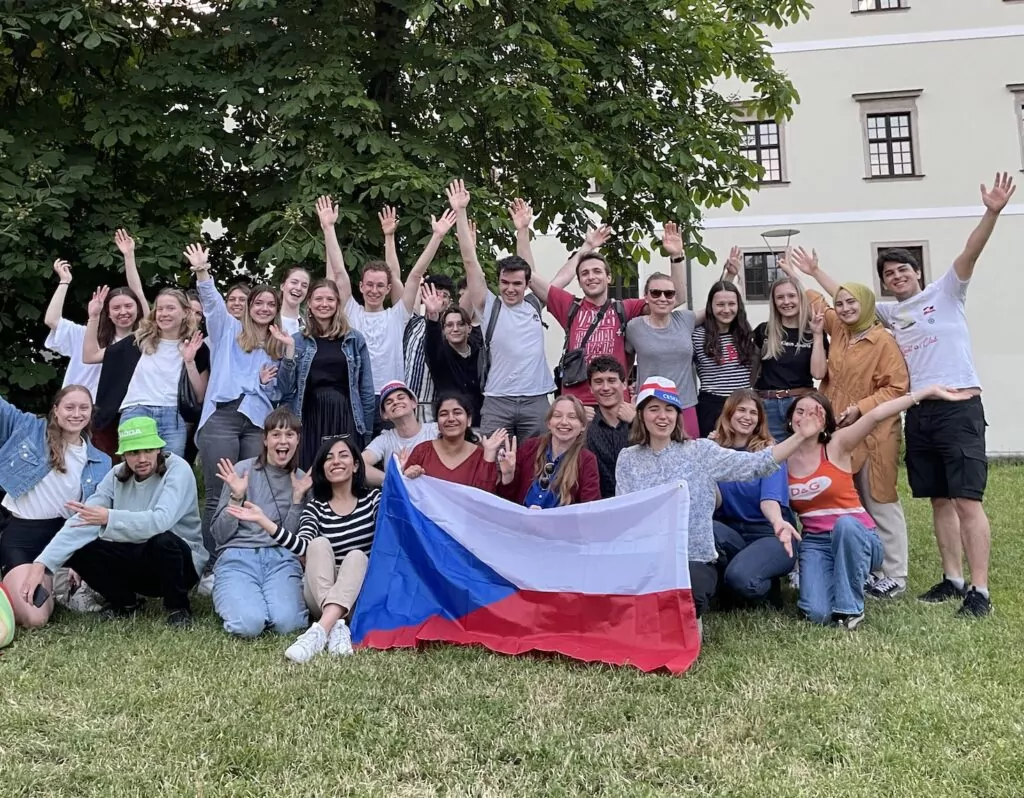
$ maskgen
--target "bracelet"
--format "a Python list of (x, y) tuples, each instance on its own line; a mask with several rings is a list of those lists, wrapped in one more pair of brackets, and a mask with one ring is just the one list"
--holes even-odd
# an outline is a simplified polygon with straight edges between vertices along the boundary
[(68, 286), (70, 285), (70, 281), (67, 282), (59, 281), (58, 285), (61, 286)]
[(674, 257), (670, 257), (670, 263), (674, 264), (685, 263), (685, 257), (676, 257), (672, 256)]

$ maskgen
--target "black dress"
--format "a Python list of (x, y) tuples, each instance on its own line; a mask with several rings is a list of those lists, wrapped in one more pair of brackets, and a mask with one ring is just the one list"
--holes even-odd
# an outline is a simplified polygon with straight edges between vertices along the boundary
[(317, 351), (311, 363), (305, 386), (302, 410), (302, 439), (299, 459), (301, 468), (305, 471), (309, 469), (324, 437), (348, 434), (355, 436), (356, 432), (351, 403), (348, 364), (339, 339), (316, 338)]

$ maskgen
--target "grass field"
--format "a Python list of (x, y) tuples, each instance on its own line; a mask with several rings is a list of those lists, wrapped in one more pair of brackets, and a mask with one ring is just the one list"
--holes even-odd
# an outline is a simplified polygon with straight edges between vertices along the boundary
[[(1024, 466), (996, 466), (991, 472), (988, 508), (993, 524), (993, 617), (978, 622), (954, 618), (954, 605), (928, 606), (906, 597), (887, 605), (871, 602), (867, 622), (856, 633), (814, 628), (787, 615), (751, 611), (709, 618), (702, 658), (686, 676), (643, 675), (633, 670), (581, 665), (559, 658), (506, 658), (480, 650), (436, 647), (417, 652), (360, 652), (348, 660), (322, 656), (304, 668), (286, 664), (280, 637), (238, 642), (222, 632), (208, 604), (198, 604), (199, 624), (190, 633), (167, 630), (157, 609), (133, 621), (101, 622), (96, 617), (62, 614), (46, 629), (22, 636), (0, 658), (0, 797), (12, 796), (665, 795), (680, 796), (1024, 796), (1024, 591), (1024, 544), (1017, 532), (1023, 509)], [(939, 575), (926, 502), (911, 502), (911, 588), (919, 593)]]

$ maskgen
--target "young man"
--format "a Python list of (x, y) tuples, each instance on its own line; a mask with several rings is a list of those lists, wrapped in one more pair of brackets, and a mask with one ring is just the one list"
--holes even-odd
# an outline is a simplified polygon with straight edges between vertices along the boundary
[(384, 385), (380, 395), (380, 411), (384, 420), (391, 422), (393, 429), (385, 429), (369, 443), (362, 456), (366, 469), (367, 484), (379, 488), (383, 483), (389, 460), (403, 449), (410, 450), (419, 443), (440, 437), (436, 422), (421, 423), (416, 414), (418, 402), (416, 396), (404, 382), (396, 380)]
[[(554, 391), (554, 381), (546, 360), (544, 345), (544, 331), (537, 301), (528, 299), (526, 293), (531, 277), (531, 266), (519, 256), (511, 256), (498, 261), (499, 296), (489, 290), (477, 256), (467, 211), (470, 195), (461, 180), (456, 180), (447, 189), (448, 199), (455, 213), (460, 251), (466, 271), (467, 290), (474, 309), (481, 314), (481, 327), (485, 340), (490, 336), (489, 349), (490, 367), (483, 388), (484, 398), (481, 413), (481, 430), (486, 436), (503, 427), (520, 440), (543, 433), (549, 404), (548, 395)], [(493, 318), (493, 335), (486, 335)]]
[(628, 444), (630, 426), (636, 415), (635, 406), (625, 400), (626, 384), (626, 373), (621, 363), (616, 358), (609, 355), (598, 355), (588, 365), (588, 386), (598, 405), (597, 411), (586, 429), (586, 447), (597, 456), (602, 498), (614, 497), (616, 484), (615, 478), (616, 464), (619, 454)]
[[(431, 216), (432, 237), (410, 272), (406, 284), (402, 283), (395, 239), (398, 220), (393, 208), (385, 208), (379, 216), (385, 239), (385, 261), (370, 261), (362, 267), (359, 287), (363, 300), (362, 306), (353, 297), (351, 284), (335, 229), (339, 211), (328, 196), (317, 199), (316, 209), (325, 239), (328, 275), (337, 284), (347, 317), (352, 327), (364, 335), (371, 358), (375, 392), (379, 396), (383, 386), (390, 382), (405, 379), (405, 363), (403, 344), (405, 330), (414, 310), (420, 287), (420, 282), (445, 236), (455, 222), (454, 214), (446, 213), (439, 220)], [(380, 432), (383, 423), (379, 417), (374, 422), (374, 432)], [(386, 309), (383, 303), (389, 295), (393, 306)]]
[[(965, 308), (967, 290), (977, 262), (1002, 211), (1015, 191), (1013, 180), (1005, 173), (997, 175), (992, 189), (981, 188), (985, 214), (948, 272), (929, 286), (921, 288), (921, 267), (908, 251), (897, 249), (880, 252), (876, 266), (881, 283), (898, 301), (877, 304), (877, 313), (882, 322), (892, 330), (908, 364), (912, 392), (936, 383), (957, 390), (967, 398), (963, 401), (927, 400), (911, 408), (906, 415), (906, 463), (913, 496), (931, 499), (935, 532), (943, 568), (944, 578), (920, 597), (923, 601), (936, 602), (962, 598), (959, 616), (984, 616), (991, 613), (988, 579), (990, 548), (990, 526), (982, 504), (987, 478), (985, 424), (980, 382), (974, 366)], [(796, 253), (795, 264), (834, 296), (839, 284), (819, 268), (816, 257), (801, 250)], [(962, 557), (966, 550), (972, 586), (966, 586), (962, 568)]]
[(193, 623), (188, 593), (197, 583), (209, 556), (203, 543), (195, 477), (185, 460), (162, 451), (166, 443), (159, 437), (154, 419), (139, 416), (121, 424), (118, 430), (119, 446), (117, 452), (125, 461), (109, 471), (86, 502), (70, 502), (67, 506), (75, 512), (35, 561), (22, 587), (30, 598), (45, 574), (67, 564), (110, 604), (107, 615), (115, 617), (131, 616), (141, 608), (140, 595), (162, 597), (169, 626), (186, 627)]

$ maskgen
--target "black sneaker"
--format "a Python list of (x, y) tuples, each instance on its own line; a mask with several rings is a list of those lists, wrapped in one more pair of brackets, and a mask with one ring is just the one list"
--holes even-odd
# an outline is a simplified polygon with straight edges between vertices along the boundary
[(883, 577), (874, 581), (870, 587), (866, 588), (866, 594), (874, 598), (881, 599), (893, 599), (903, 594), (906, 590), (906, 586), (891, 578), (887, 577)]
[(992, 606), (990, 598), (980, 593), (976, 589), (972, 588), (967, 593), (961, 605), (956, 614), (961, 617), (984, 617), (992, 614)]
[(864, 612), (855, 615), (845, 614), (833, 614), (833, 620), (835, 625), (848, 631), (853, 631), (864, 621), (865, 617)]
[(933, 586), (926, 592), (918, 596), (919, 600), (929, 603), (939, 603), (954, 599), (962, 599), (967, 595), (967, 591), (966, 587), (958, 587), (947, 578), (944, 577), (942, 581)]
[(140, 599), (133, 604), (129, 605), (112, 605), (101, 611), (100, 616), (104, 620), (127, 619), (133, 618), (144, 609), (144, 601)]
[(193, 624), (193, 616), (190, 610), (186, 609), (179, 609), (169, 613), (166, 620), (167, 625), (173, 628), (183, 629), (190, 628)]

